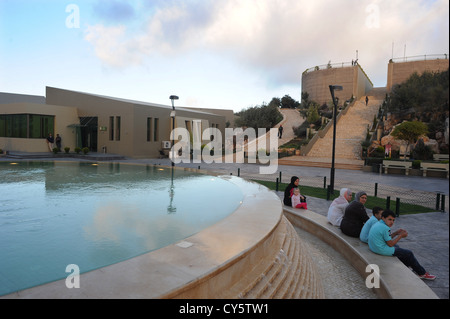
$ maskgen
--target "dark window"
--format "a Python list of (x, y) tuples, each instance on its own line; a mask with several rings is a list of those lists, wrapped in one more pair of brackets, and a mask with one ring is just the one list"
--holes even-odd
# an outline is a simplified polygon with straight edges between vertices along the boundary
[(46, 138), (50, 132), (54, 136), (54, 129), (55, 117), (46, 115), (24, 114), (9, 114), (5, 115), (0, 115), (0, 137), (25, 138)]
[(147, 118), (147, 141), (149, 142), (153, 141), (151, 140), (152, 126), (152, 118)]
[(110, 125), (109, 123), (110, 128), (109, 137), (111, 138), (109, 138), (112, 142), (114, 139), (114, 118), (112, 115), (110, 118)]
[(159, 139), (159, 120), (160, 119), (156, 118), (154, 120), (154, 130), (153, 139), (156, 143)]
[(118, 116), (116, 118), (116, 141), (120, 141), (121, 133), (121, 118), (122, 117)]

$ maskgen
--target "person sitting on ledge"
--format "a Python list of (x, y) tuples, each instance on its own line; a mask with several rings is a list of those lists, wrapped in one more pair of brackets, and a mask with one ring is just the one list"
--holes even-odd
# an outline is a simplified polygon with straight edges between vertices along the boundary
[(373, 216), (365, 223), (361, 231), (360, 236), (360, 240), (365, 243), (368, 243), (368, 239), (370, 230), (372, 226), (380, 220), (383, 212), (384, 210), (380, 207), (377, 206), (373, 207), (372, 212)]
[(299, 179), (297, 176), (293, 176), (290, 183), (286, 188), (284, 193), (284, 197), (283, 202), (286, 206), (288, 206), (292, 207), (292, 200), (291, 198), (293, 194), (293, 190), (294, 188), (298, 188), (299, 183)]
[(307, 209), (307, 205), (305, 196), (301, 195), (300, 192), (299, 188), (294, 188), (293, 190), (293, 194), (291, 198), (292, 202), (292, 207), (295, 208)]
[(345, 234), (352, 237), (359, 238), (361, 230), (364, 224), (369, 218), (364, 205), (367, 200), (367, 194), (364, 192), (358, 192), (355, 196), (355, 200), (353, 201), (346, 207), (343, 219), (342, 219), (340, 227), (341, 231)]
[(391, 210), (387, 209), (382, 213), (381, 220), (373, 225), (370, 230), (369, 235), (368, 242), (370, 250), (375, 253), (386, 256), (393, 256), (398, 258), (405, 265), (412, 268), (412, 269), (421, 279), (430, 280), (434, 280), (436, 276), (429, 274), (420, 264), (415, 257), (411, 250), (400, 248), (397, 244), (399, 240), (408, 236), (407, 230), (400, 229), (391, 234), (391, 228), (395, 221), (395, 213)]
[(328, 210), (327, 216), (327, 220), (333, 225), (339, 227), (341, 223), (346, 208), (349, 204), (349, 200), (350, 201), (352, 197), (352, 193), (350, 189), (346, 188), (342, 188), (340, 191), (340, 196), (333, 200)]

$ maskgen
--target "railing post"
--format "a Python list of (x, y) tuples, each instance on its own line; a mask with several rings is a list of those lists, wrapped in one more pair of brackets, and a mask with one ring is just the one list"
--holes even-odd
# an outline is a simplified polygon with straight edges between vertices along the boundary
[(445, 212), (445, 194), (442, 194), (441, 197), (441, 211), (444, 212)]
[(389, 196), (387, 196), (386, 205), (386, 209), (390, 209), (390, 201), (391, 197)]
[(374, 196), (377, 197), (378, 189), (378, 183), (375, 183), (375, 191)]
[(436, 203), (435, 208), (437, 212), (439, 210), (440, 200), (440, 194), (439, 191), (436, 195)]
[(276, 190), (278, 193), (279, 189), (279, 180), (277, 177), (276, 182)]
[(331, 185), (328, 185), (327, 190), (327, 201), (330, 200), (331, 190)]
[(396, 211), (396, 216), (399, 217), (400, 213), (400, 198), (396, 198), (396, 209), (395, 213)]

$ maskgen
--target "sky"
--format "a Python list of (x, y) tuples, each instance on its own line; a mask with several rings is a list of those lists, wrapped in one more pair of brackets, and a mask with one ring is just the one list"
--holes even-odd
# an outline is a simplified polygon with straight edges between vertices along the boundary
[(0, 0), (0, 92), (45, 96), (45, 86), (166, 105), (171, 105), (170, 94), (179, 96), (176, 106), (232, 109), (237, 112), (247, 108), (269, 103), (274, 98), (289, 95), (297, 101), (301, 100), (301, 73), (311, 67), (333, 63), (350, 62), (356, 58), (376, 87), (386, 87), (388, 61), (392, 58), (449, 53), (449, 4), (446, 0), (234, 0)]

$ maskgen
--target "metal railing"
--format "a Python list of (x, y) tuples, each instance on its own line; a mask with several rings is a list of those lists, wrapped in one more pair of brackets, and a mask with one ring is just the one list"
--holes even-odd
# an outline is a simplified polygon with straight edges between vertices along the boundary
[(351, 67), (356, 65), (358, 65), (353, 62), (343, 62), (339, 63), (335, 63), (331, 64), (331, 63), (326, 64), (313, 67), (308, 69), (303, 72), (304, 74), (307, 73), (320, 70), (323, 70), (335, 68), (340, 68)]
[(403, 57), (393, 58), (389, 60), (389, 63), (400, 63), (418, 61), (437, 60), (441, 59), (448, 60), (448, 54), (432, 54), (430, 55), (421, 55), (415, 56)]

